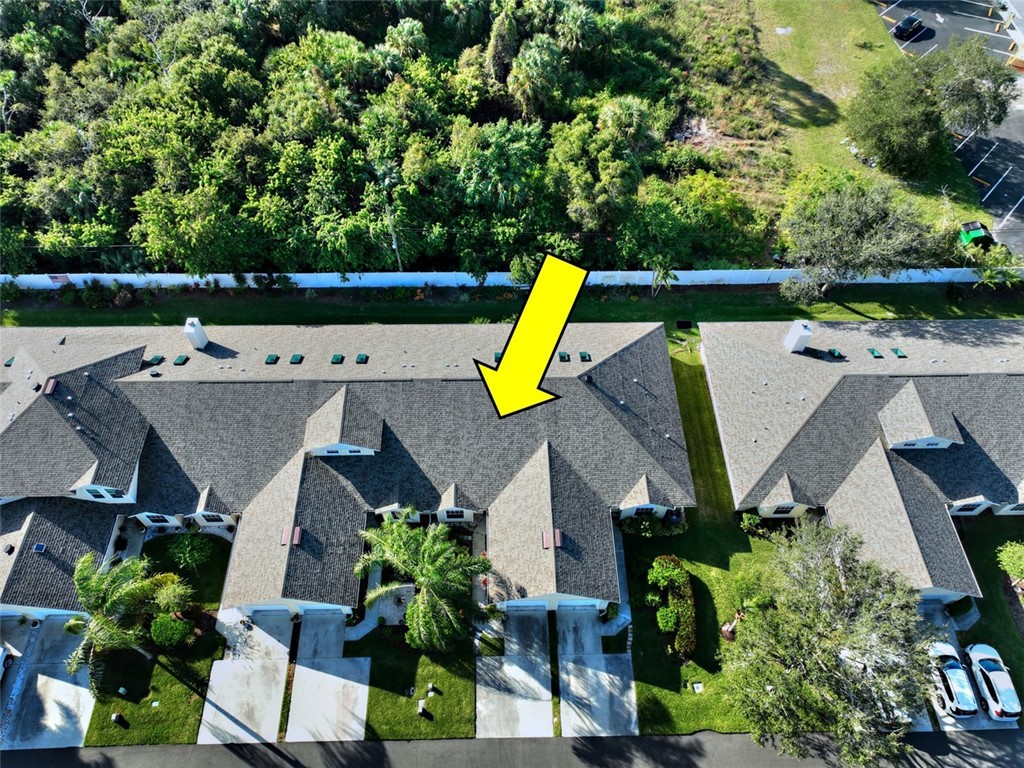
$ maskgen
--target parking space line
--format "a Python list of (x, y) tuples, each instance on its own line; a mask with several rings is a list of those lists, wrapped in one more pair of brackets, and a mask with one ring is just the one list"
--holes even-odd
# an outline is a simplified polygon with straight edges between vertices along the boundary
[(996, 142), (977, 164), (968, 173), (969, 176), (972, 176), (994, 150), (1000, 145)]
[(986, 186), (986, 187), (990, 187), (991, 185), (990, 183), (976, 176), (971, 176), (972, 179)]
[(881, 18), (891, 23), (895, 23), (896, 19), (893, 18), (882, 14)]
[(903, 1), (901, 0), (896, 0), (898, 1), (889, 6), (883, 8), (882, 13), (886, 13), (886, 12), (890, 11), (897, 6)]
[(952, 16), (954, 15), (978, 19), (984, 21), (998, 24), (1003, 22), (1002, 17), (989, 17), (976, 15), (954, 10), (950, 12)]
[(937, 42), (935, 45), (923, 54), (921, 54), (921, 58), (923, 58), (929, 54), (933, 51), (938, 47), (938, 46)]
[(1014, 53), (995, 49), (988, 47), (986, 47), (986, 50), (1009, 57), (1013, 57)]
[(958, 0), (963, 3), (975, 5), (987, 8), (991, 8), (992, 7), (990, 3), (982, 2), (977, 1), (979, 0)]
[(1024, 200), (1024, 194), (1021, 197), (1002, 221), (995, 229), (998, 230), (1002, 228), (1012, 216), (1017, 209)]
[(972, 32), (1005, 39), (1009, 40), (1013, 39), (1010, 36), (971, 28), (964, 27), (964, 31)]
[(922, 27), (922, 29), (913, 37), (905, 42), (899, 47), (901, 51), (908, 45), (913, 42), (925, 32), (928, 28)]
[(1015, 166), (1010, 165), (1001, 177), (997, 181), (989, 190), (983, 198), (981, 202), (984, 203), (988, 198), (1005, 178), (1013, 168)]
[(960, 142), (954, 151), (958, 151), (976, 134), (976, 128)]

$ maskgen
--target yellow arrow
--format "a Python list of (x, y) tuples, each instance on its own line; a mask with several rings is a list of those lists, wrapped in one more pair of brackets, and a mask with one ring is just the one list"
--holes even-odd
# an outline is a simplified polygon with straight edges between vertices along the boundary
[(558, 398), (559, 396), (539, 388), (563, 333), (571, 311), (587, 276), (587, 271), (555, 257), (546, 256), (532, 287), (525, 306), (511, 333), (503, 351), (497, 368), (474, 360), (500, 419)]

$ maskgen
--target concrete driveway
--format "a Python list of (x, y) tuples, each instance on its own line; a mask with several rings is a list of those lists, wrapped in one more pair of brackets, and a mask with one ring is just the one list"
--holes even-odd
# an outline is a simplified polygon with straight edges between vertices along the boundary
[(503, 656), (479, 657), (477, 661), (476, 734), (478, 738), (530, 737), (552, 737), (554, 733), (551, 688), (547, 611), (543, 609), (527, 610), (508, 610), (505, 620), (505, 652)]
[(344, 741), (364, 739), (369, 686), (370, 658), (342, 658), (346, 628), (346, 614), (336, 609), (304, 610), (299, 640), (288, 723), (285, 740), (290, 742), (303, 741)]
[(253, 611), (251, 630), (238, 623), (244, 616), (236, 610), (223, 611), (218, 618), (218, 630), (229, 640), (225, 658), (213, 664), (198, 740), (200, 744), (276, 742), (287, 676), (288, 656), (292, 630), (291, 614), (286, 608)]
[(66, 617), (54, 617), (43, 621), (37, 629), (17, 624), (17, 619), (5, 619), (0, 624), (3, 641), (18, 657), (5, 676), (3, 687), (3, 712), (0, 721), (0, 749), (29, 749), (77, 747), (82, 745), (94, 707), (94, 698), (90, 692), (88, 672), (83, 666), (73, 677), (66, 672), (65, 660), (78, 645), (80, 638), (63, 632)]
[(601, 627), (596, 608), (581, 609), (563, 608), (557, 613), (560, 695), (561, 699), (562, 735), (568, 737), (637, 735), (639, 732), (631, 656), (627, 654), (602, 654)]

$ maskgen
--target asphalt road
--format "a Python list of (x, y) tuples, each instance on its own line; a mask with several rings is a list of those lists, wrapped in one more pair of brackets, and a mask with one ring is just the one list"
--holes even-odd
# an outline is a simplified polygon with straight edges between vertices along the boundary
[[(1003, 124), (985, 137), (960, 133), (952, 137), (957, 156), (970, 177), (986, 210), (993, 215), (994, 237), (1015, 252), (1024, 254), (1024, 95), (1022, 95)], [(878, 11), (881, 19), (889, 30), (906, 16), (915, 15), (924, 21), (924, 28), (909, 41), (892, 40), (907, 55), (920, 60), (947, 46), (953, 36), (982, 36), (990, 55), (1002, 62), (1008, 62), (1013, 54), (1024, 55), (1020, 50), (1010, 51), (1012, 41), (1002, 25), (1003, 20), (997, 10), (989, 13), (994, 4), (978, 0), (897, 0)]]
[[(449, 768), (518, 768), (538, 766), (617, 768), (621, 766), (691, 768), (818, 768), (837, 765), (829, 741), (822, 739), (818, 754), (800, 762), (777, 756), (773, 749), (759, 749), (747, 735), (726, 735), (704, 732), (693, 736), (524, 739), (486, 739), (447, 741), (379, 742), (342, 742), (275, 745), (180, 746), (3, 752), (3, 768), (230, 768), (234, 766), (253, 766), (257, 768), (284, 768), (342, 766), (346, 768), (416, 768), (439, 765)], [(1024, 731), (998, 731), (954, 734), (919, 734), (910, 739), (916, 750), (900, 764), (909, 768), (1024, 768)]]

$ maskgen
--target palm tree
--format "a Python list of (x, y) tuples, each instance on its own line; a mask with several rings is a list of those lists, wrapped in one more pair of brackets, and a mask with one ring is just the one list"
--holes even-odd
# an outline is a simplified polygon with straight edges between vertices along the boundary
[(144, 624), (157, 612), (169, 613), (186, 609), (193, 595), (177, 574), (167, 573), (151, 574), (149, 562), (144, 558), (129, 558), (108, 568), (96, 566), (94, 553), (88, 553), (76, 562), (73, 581), (78, 598), (86, 614), (73, 617), (65, 624), (65, 631), (82, 636), (82, 641), (66, 661), (68, 672), (73, 674), (84, 664), (88, 665), (91, 676), (100, 655), (105, 651), (137, 648), (145, 633)]
[[(360, 537), (370, 545), (370, 550), (361, 557), (354, 568), (357, 574), (366, 575), (373, 566), (388, 566), (402, 578), (413, 581), (416, 589), (415, 596), (406, 609), (407, 641), (411, 647), (426, 650), (449, 650), (455, 642), (468, 634), (468, 617), (473, 611), (472, 594), (473, 580), (490, 572), (490, 564), (487, 558), (469, 555), (457, 542), (450, 539), (446, 525), (433, 524), (426, 527), (413, 527), (406, 521), (415, 510), (408, 508), (396, 519), (388, 519), (378, 528), (361, 531)], [(396, 593), (409, 582), (394, 581), (369, 590), (364, 601), (371, 607), (376, 601)]]
[(524, 116), (536, 114), (544, 103), (549, 100), (557, 86), (562, 64), (560, 51), (554, 41), (547, 34), (538, 34), (526, 41), (515, 58), (507, 79), (507, 86), (510, 93), (518, 103)]

